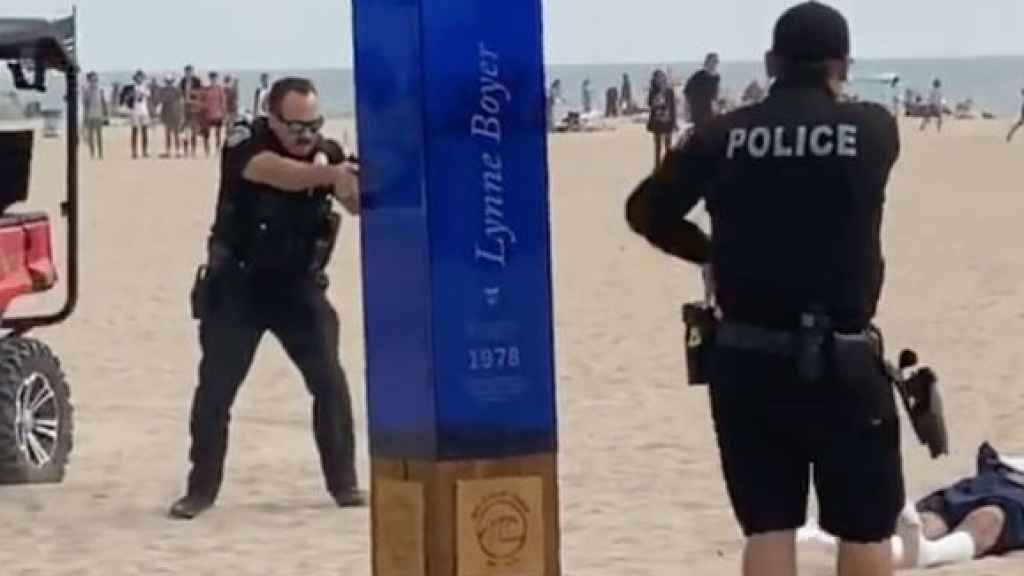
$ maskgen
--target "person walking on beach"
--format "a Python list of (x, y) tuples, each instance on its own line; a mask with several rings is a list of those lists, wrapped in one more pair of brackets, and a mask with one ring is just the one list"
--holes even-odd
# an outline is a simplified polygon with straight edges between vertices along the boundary
[(929, 94), (927, 110), (920, 128), (921, 131), (925, 130), (933, 118), (937, 121), (937, 131), (941, 132), (943, 122), (944, 110), (944, 99), (942, 91), (942, 84), (940, 79), (936, 78), (933, 82), (932, 89)]
[(82, 107), (87, 140), (91, 158), (103, 159), (103, 129), (109, 118), (109, 112), (104, 92), (100, 86), (97, 73), (93, 71), (87, 74), (87, 83), (82, 93)]
[(668, 79), (665, 73), (659, 69), (653, 73), (650, 84), (648, 97), (649, 115), (647, 126), (648, 131), (654, 135), (655, 169), (659, 166), (663, 158), (668, 152), (672, 145), (672, 137), (677, 129), (677, 111), (675, 93), (668, 83)]
[(171, 506), (170, 517), (191, 520), (215, 504), (223, 480), (231, 408), (264, 334), (273, 333), (296, 365), (313, 400), (313, 427), (326, 489), (339, 507), (364, 506), (367, 497), (357, 487), (353, 417), (347, 380), (339, 359), (339, 320), (327, 297), (328, 279), (325, 272), (342, 218), (333, 210), (332, 197), (351, 215), (359, 214), (358, 169), (348, 163), (341, 145), (320, 135), (324, 123), (315, 86), (305, 78), (285, 78), (275, 82), (268, 96), (268, 117), (233, 126), (221, 156), (221, 181), (212, 233), (207, 243), (207, 263), (201, 267), (192, 291), (192, 314), (199, 322), (201, 357), (190, 419), (191, 463), (186, 494)]
[[(892, 576), (891, 538), (905, 501), (899, 421), (892, 385), (882, 369), (877, 333), (872, 325), (883, 283), (881, 228), (886, 184), (899, 154), (900, 140), (895, 118), (880, 104), (839, 102), (851, 66), (848, 22), (838, 11), (820, 2), (805, 2), (788, 9), (775, 24), (772, 49), (766, 54), (766, 71), (775, 80), (764, 102), (735, 110), (700, 128), (629, 195), (625, 212), (630, 228), (662, 252), (703, 267), (715, 329), (709, 391), (723, 474), (736, 518), (746, 537), (742, 568), (744, 576), (796, 576), (796, 531), (805, 524), (812, 473), (823, 529), (839, 538), (838, 574), (845, 576)], [(710, 235), (685, 218), (702, 199), (710, 217)]]
[(1021, 107), (1020, 117), (1016, 123), (1012, 126), (1006, 138), (1007, 142), (1012, 142), (1016, 132), (1022, 127), (1024, 127), (1024, 88), (1021, 91), (1022, 102)]

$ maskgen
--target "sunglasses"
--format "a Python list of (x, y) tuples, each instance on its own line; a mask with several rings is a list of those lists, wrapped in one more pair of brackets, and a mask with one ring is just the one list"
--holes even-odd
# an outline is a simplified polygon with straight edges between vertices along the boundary
[(289, 135), (296, 137), (300, 137), (306, 134), (313, 136), (317, 135), (321, 131), (325, 124), (325, 118), (321, 116), (314, 120), (310, 121), (290, 120), (286, 119), (279, 115), (276, 115), (279, 121), (283, 123)]

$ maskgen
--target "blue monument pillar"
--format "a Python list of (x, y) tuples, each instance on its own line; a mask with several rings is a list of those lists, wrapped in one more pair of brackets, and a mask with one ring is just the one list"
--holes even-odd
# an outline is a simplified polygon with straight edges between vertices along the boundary
[(366, 210), (362, 218), (362, 248), (373, 503), (374, 575), (484, 576), (488, 575), (555, 576), (559, 574), (556, 406), (554, 371), (545, 104), (540, 0), (354, 0), (356, 86), (360, 161)]

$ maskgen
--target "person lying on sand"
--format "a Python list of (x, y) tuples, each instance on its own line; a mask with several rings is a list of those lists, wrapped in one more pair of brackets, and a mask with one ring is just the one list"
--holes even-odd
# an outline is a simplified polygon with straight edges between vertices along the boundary
[[(989, 443), (983, 443), (977, 453), (977, 475), (962, 479), (952, 485), (935, 491), (915, 504), (908, 502), (900, 517), (896, 535), (892, 539), (894, 565), (899, 569), (935, 567), (962, 563), (989, 555), (1001, 555), (1024, 549), (1024, 458), (1003, 458)], [(813, 520), (798, 532), (797, 539), (800, 544), (822, 546), (831, 551), (836, 549), (836, 540), (821, 530)]]

